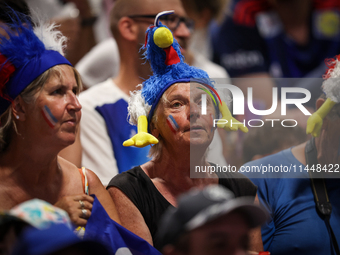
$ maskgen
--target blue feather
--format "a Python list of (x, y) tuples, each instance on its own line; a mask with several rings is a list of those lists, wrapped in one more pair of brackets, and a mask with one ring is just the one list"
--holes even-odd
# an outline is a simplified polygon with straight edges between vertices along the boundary
[(27, 23), (21, 23), (20, 18), (13, 20), (13, 24), (9, 27), (5, 25), (1, 27), (6, 31), (7, 35), (0, 35), (0, 54), (4, 55), (14, 66), (18, 69), (35, 60), (38, 59), (45, 50), (45, 46), (44, 45), (33, 32), (33, 28), (31, 23), (27, 19)]
[[(44, 27), (39, 25), (36, 28), (42, 40), (36, 35), (31, 22), (25, 15), (12, 11), (8, 14), (13, 21), (10, 23), (4, 24), (0, 27), (7, 33), (0, 35), (0, 53), (1, 57), (0, 70), (0, 74), (2, 74), (2, 78), (0, 103), (0, 115), (10, 106), (10, 101), (17, 97), (24, 89), (40, 75), (53, 66), (64, 64), (71, 65), (67, 59), (60, 54), (59, 50), (65, 37), (58, 37), (58, 32), (52, 31), (53, 26)], [(15, 67), (14, 73), (9, 73), (8, 62)], [(46, 42), (46, 47), (43, 43), (44, 39)], [(8, 77), (3, 76), (7, 73)]]

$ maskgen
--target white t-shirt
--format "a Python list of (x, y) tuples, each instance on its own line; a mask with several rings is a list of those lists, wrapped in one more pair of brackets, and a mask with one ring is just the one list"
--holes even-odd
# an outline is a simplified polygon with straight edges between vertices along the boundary
[(79, 99), (83, 107), (82, 112), (80, 136), (82, 147), (82, 165), (94, 171), (100, 179), (104, 185), (107, 185), (113, 176), (120, 172), (128, 170), (135, 166), (142, 164), (148, 161), (147, 155), (150, 147), (141, 148), (131, 147), (124, 147), (122, 143), (136, 134), (137, 129), (126, 121), (127, 117), (128, 96), (118, 88), (111, 78), (81, 93)]

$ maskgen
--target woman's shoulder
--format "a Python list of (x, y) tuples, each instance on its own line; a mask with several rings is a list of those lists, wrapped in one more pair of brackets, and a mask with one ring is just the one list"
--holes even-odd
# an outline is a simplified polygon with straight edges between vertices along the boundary
[[(92, 171), (89, 169), (83, 167), (81, 168), (77, 167), (76, 165), (60, 156), (58, 158), (58, 162), (63, 171), (64, 174), (71, 175), (83, 176), (84, 174), (89, 179), (96, 179), (98, 178), (96, 174)], [(87, 171), (83, 171), (84, 168)]]
[[(66, 192), (68, 196), (69, 195), (77, 194), (82, 193), (83, 189), (82, 181), (82, 177), (80, 172), (77, 166), (65, 159), (59, 156), (58, 159), (58, 163), (60, 168), (62, 172), (63, 177), (62, 179), (64, 192)], [(90, 177), (88, 173), (87, 172), (88, 177)]]
[(165, 199), (159, 192), (151, 180), (148, 176), (140, 166), (138, 166), (117, 175), (112, 179), (107, 187), (107, 189), (115, 188), (120, 190), (136, 207), (140, 211), (148, 225), (153, 221), (152, 216), (155, 213), (150, 213), (150, 211), (156, 211), (160, 210), (164, 207), (166, 208), (169, 204)]
[(149, 177), (139, 165), (125, 172), (119, 174), (114, 177), (110, 182), (107, 187), (107, 189), (114, 188), (118, 189), (126, 195), (131, 201), (135, 203), (136, 207), (139, 208), (146, 204), (152, 204), (156, 201), (160, 201), (164, 202), (164, 198), (157, 189)]
[(97, 190), (97, 188), (101, 188), (103, 185), (97, 175), (92, 171), (88, 169), (84, 168), (79, 168), (75, 165), (62, 157), (58, 157), (58, 161), (63, 173), (64, 179), (64, 190), (68, 195), (74, 194), (78, 194), (82, 193), (89, 194), (94, 193), (90, 191)]
[(107, 187), (107, 188), (112, 187), (128, 186), (137, 184), (141, 181), (149, 179), (140, 166), (137, 166), (129, 170), (116, 175), (112, 178)]
[(63, 175), (67, 177), (74, 178), (74, 176), (80, 176), (78, 167), (69, 161), (60, 156), (58, 156), (58, 165), (59, 167), (62, 171)]

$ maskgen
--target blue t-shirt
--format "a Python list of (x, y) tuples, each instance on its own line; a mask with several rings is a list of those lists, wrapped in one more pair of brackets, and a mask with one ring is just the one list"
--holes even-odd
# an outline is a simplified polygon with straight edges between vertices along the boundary
[[(267, 207), (271, 215), (270, 221), (266, 224), (262, 226), (262, 237), (265, 251), (270, 251), (272, 255), (295, 255), (307, 254), (305, 255), (335, 254), (331, 244), (331, 239), (325, 223), (317, 213), (310, 180), (306, 171), (301, 172), (298, 170), (294, 173), (300, 178), (285, 178), (288, 173), (276, 173), (275, 178), (269, 178), (269, 173), (262, 175), (264, 178), (252, 178), (254, 175), (244, 172), (258, 187), (258, 195), (260, 202)], [(325, 179), (328, 195), (333, 208), (330, 220), (330, 223), (337, 239), (338, 244), (340, 241), (340, 179)], [(276, 154), (257, 160), (248, 163), (244, 166), (263, 166), (267, 165), (276, 166), (294, 166), (298, 169), (303, 166), (292, 154), (291, 149), (287, 149)]]
[(330, 0), (314, 0), (312, 3), (312, 10), (309, 21), (310, 27), (310, 31), (308, 43), (304, 45), (300, 45), (290, 38), (285, 32), (279, 16), (271, 7), (268, 0), (233, 0), (231, 5), (232, 15), (228, 16), (220, 26), (212, 26), (212, 42), (214, 53), (214, 61), (225, 67), (231, 77), (236, 77), (251, 73), (263, 72), (270, 73), (273, 78), (287, 78), (316, 77), (320, 79), (325, 70), (324, 59), (331, 58), (340, 53), (340, 6), (338, 1)]

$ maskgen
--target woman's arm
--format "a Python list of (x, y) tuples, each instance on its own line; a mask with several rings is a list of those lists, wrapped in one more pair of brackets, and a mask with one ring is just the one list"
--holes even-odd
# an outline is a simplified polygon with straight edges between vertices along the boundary
[(121, 222), (122, 226), (123, 226), (129, 230), (153, 245), (152, 237), (148, 227), (147, 226), (141, 213), (128, 197), (119, 189), (111, 186), (108, 190), (109, 193), (116, 206)]
[(100, 202), (110, 217), (112, 219), (121, 225), (121, 221), (118, 214), (114, 200), (112, 200), (107, 190), (106, 190), (101, 182), (95, 173), (94, 173), (90, 170), (86, 169), (86, 174), (88, 179), (89, 189), (90, 194), (94, 194)]

